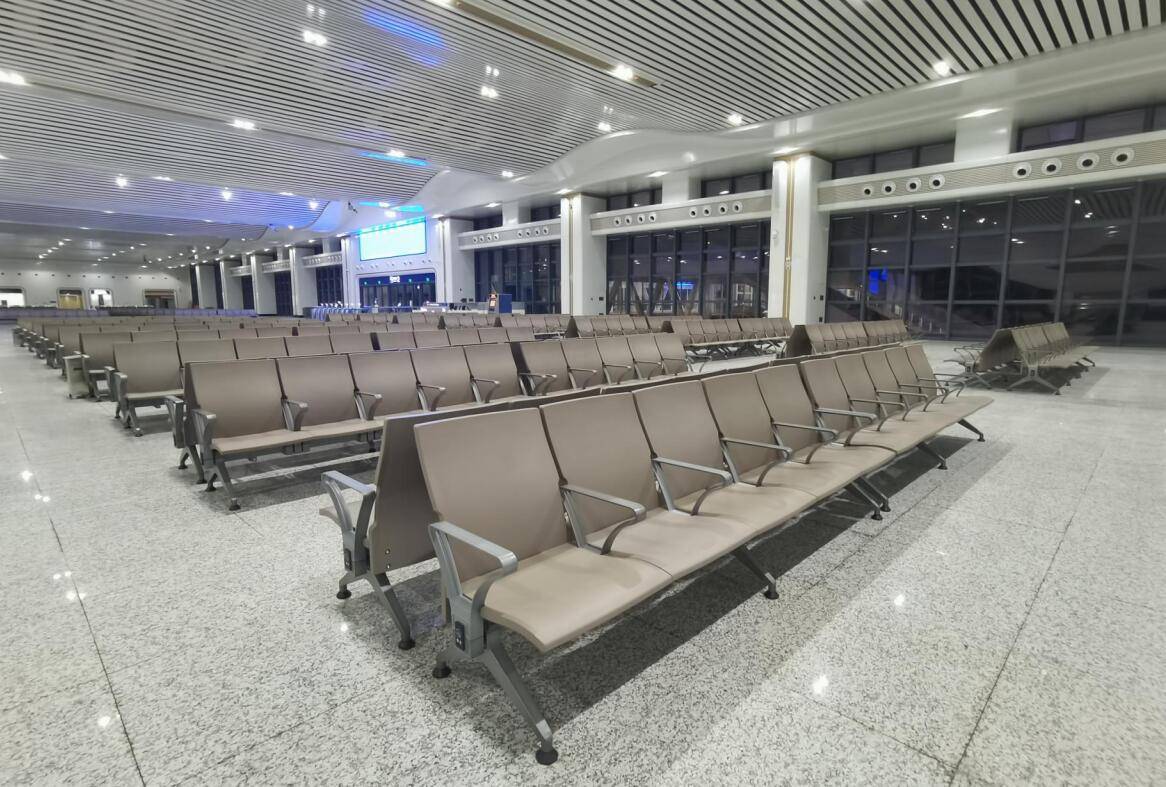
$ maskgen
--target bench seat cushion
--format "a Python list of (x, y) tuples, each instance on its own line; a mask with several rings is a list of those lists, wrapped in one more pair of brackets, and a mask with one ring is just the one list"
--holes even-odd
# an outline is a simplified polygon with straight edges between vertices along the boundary
[[(517, 571), (497, 581), (488, 591), (483, 609), (484, 618), (519, 633), (544, 652), (572, 640), (624, 612), (668, 585), (674, 580), (664, 571), (641, 560), (613, 555), (604, 555), (569, 544), (563, 544), (519, 562)], [(491, 573), (462, 582), (464, 595), (472, 597), (476, 589)]]
[[(765, 475), (763, 486), (797, 489), (807, 493), (818, 499), (827, 498), (845, 487), (855, 479), (864, 474), (862, 468), (853, 464), (824, 461), (815, 461), (808, 464), (787, 461), (772, 468)], [(755, 483), (764, 470), (764, 465), (742, 474), (742, 480), (749, 483)]]
[(857, 445), (844, 446), (837, 443), (824, 445), (816, 451), (818, 444), (808, 445), (795, 451), (792, 460), (805, 462), (807, 455), (811, 457), (809, 461), (813, 464), (825, 462), (851, 465), (860, 469), (860, 475), (866, 475), (891, 462), (894, 458), (894, 453), (883, 448)]
[[(952, 423), (956, 423), (960, 419), (965, 418), (992, 403), (993, 399), (987, 396), (959, 395), (961, 396), (950, 395), (943, 403), (937, 400), (927, 406), (926, 414), (934, 412), (946, 414), (948, 418), (953, 418)], [(923, 408), (917, 408), (907, 420), (914, 419), (915, 413), (924, 414)]]
[(184, 394), (182, 389), (175, 389), (171, 390), (165, 390), (129, 393), (126, 395), (126, 399), (131, 402), (162, 399), (169, 396), (175, 396), (180, 397)]
[(304, 440), (303, 434), (284, 429), (277, 429), (258, 433), (231, 437), (215, 438), (212, 442), (212, 448), (223, 456), (242, 453), (250, 453), (272, 449), (295, 444)]
[[(718, 559), (752, 538), (752, 528), (735, 520), (703, 515), (692, 516), (680, 511), (670, 511), (661, 508), (649, 511), (644, 521), (627, 526), (617, 534), (610, 554), (632, 557), (648, 562), (678, 579)], [(588, 542), (600, 548), (616, 524), (588, 535)]]
[(339, 437), (356, 436), (368, 432), (380, 432), (383, 428), (383, 420), (366, 420), (357, 418), (303, 427), (301, 431), (308, 439), (321, 439), (333, 437)]
[[(800, 513), (817, 503), (817, 496), (794, 488), (758, 487), (742, 484), (734, 484), (728, 487), (712, 491), (702, 503), (699, 512), (703, 515), (736, 520), (748, 526), (750, 538), (754, 538), (767, 532), (786, 520)], [(700, 496), (699, 491), (675, 501), (676, 505), (690, 510)]]

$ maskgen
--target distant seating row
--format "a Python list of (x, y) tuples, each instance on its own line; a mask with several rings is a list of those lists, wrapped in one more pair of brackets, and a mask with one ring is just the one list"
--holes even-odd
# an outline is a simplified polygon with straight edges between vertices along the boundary
[[(332, 470), (322, 477), (334, 506), (324, 513), (341, 526), (347, 571), (340, 581), (339, 598), (348, 598), (350, 582), (367, 579), (399, 628), (402, 648), (413, 645), (410, 624), (388, 580), (387, 572), (437, 555), (454, 635), (450, 646), (438, 655), (434, 676), (446, 677), (451, 662), (468, 658), (484, 662), (538, 735), (540, 763), (556, 759), (550, 727), (501, 646), (503, 630), (513, 630), (544, 652), (582, 636), (689, 574), (728, 554), (736, 557), (765, 583), (765, 596), (776, 598), (776, 580), (754, 560), (749, 545), (846, 490), (880, 516), (889, 501), (867, 478), (916, 447), (946, 464), (927, 442), (946, 427), (959, 423), (984, 438), (966, 419), (991, 400), (949, 396), (960, 389), (938, 381), (919, 345), (884, 350), (846, 351), (837, 357), (805, 361), (773, 360), (757, 371), (690, 375), (682, 382), (656, 381), (628, 389), (617, 385), (581, 391), (569, 400), (525, 399), (521, 408), (480, 406), (468, 417), (392, 415), (385, 423), (375, 484), (363, 484)], [(424, 496), (416, 488), (418, 462), (426, 484)], [(432, 549), (421, 536), (429, 513)], [(358, 503), (344, 499), (346, 490), (360, 494)]]
[(1018, 375), (1007, 387), (1008, 391), (1025, 384), (1037, 384), (1059, 395), (1060, 384), (1071, 384), (1071, 376), (1097, 365), (1089, 356), (1098, 348), (1074, 342), (1062, 321), (997, 329), (986, 343), (954, 347), (958, 357), (950, 360), (961, 364), (964, 368), (967, 383), (978, 383), (990, 388), (994, 379)]
[(795, 327), (787, 347), (787, 354), (798, 355), (820, 354), (845, 349), (879, 346), (911, 340), (910, 332), (903, 320), (887, 320), (875, 320), (834, 323), (814, 323)]

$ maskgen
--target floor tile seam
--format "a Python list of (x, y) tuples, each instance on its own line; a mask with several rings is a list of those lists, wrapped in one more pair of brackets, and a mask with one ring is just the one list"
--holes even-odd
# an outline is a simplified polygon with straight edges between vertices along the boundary
[(809, 701), (818, 707), (840, 718), (845, 719), (880, 737), (884, 738), (936, 763), (946, 771), (950, 771), (954, 775), (956, 767), (939, 757), (916, 746), (901, 740), (897, 737), (885, 731), (872, 726), (866, 721), (853, 717), (837, 707), (825, 704), (813, 696), (793, 689), (783, 685), (779, 688), (784, 692), (805, 701)]
[[(1047, 581), (1049, 575), (1071, 526), (1077, 510), (1075, 506), (1074, 512), (1059, 539), (1056, 547), (1047, 564), (1040, 581), (1026, 607), (1024, 616), (1012, 639), (1007, 652), (995, 677), (957, 762), (954, 767), (949, 785), (953, 785), (955, 779), (980, 726), (994, 695), (1000, 680), (1010, 661), (1035, 605), (1036, 601)], [(1095, 459), (1094, 465), (1086, 482), (1086, 487), (1092, 479), (1099, 465), (1099, 459)]]

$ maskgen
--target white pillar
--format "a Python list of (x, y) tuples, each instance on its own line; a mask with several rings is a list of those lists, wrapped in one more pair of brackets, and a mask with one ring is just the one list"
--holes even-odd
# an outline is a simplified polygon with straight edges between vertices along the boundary
[(606, 295), (606, 244), (604, 236), (592, 235), (590, 228), (590, 214), (604, 210), (606, 206), (603, 198), (574, 194), (563, 198), (561, 204), (561, 247), (560, 254), (561, 302), (564, 313), (583, 315), (605, 314), (607, 310)]
[(473, 250), (461, 250), (458, 246), (458, 235), (473, 228), (472, 221), (444, 218), (438, 220), (438, 236), (442, 245), (443, 288), (438, 297), (452, 303), (458, 303), (463, 297), (471, 302), (475, 300), (475, 263)]
[(240, 279), (229, 274), (233, 267), (230, 261), (225, 260), (219, 263), (223, 290), (223, 308), (239, 310), (243, 308), (243, 300), (242, 287)]
[(315, 273), (315, 269), (305, 267), (303, 263), (304, 258), (311, 255), (313, 250), (309, 248), (296, 246), (289, 250), (289, 259), (291, 279), (293, 306), (293, 312), (295, 316), (302, 316), (305, 308), (318, 305), (318, 294)]
[(253, 297), (256, 314), (274, 315), (276, 311), (274, 280), (273, 274), (266, 274), (261, 272), (261, 267), (267, 255), (250, 255), (250, 262), (252, 273)]
[(977, 118), (965, 118), (957, 121), (954, 154), (954, 162), (979, 161), (1008, 155), (1011, 151), (1012, 140), (1015, 126), (1010, 109)]
[(688, 169), (675, 172), (669, 172), (660, 178), (662, 204), (669, 204), (680, 203), (700, 197), (701, 177)]
[(510, 226), (525, 223), (529, 221), (530, 211), (530, 205), (529, 201), (514, 201), (502, 203), (503, 226)]
[(825, 293), (829, 222), (828, 216), (818, 210), (817, 189), (820, 182), (830, 177), (830, 162), (813, 156), (804, 155), (788, 159), (776, 159), (773, 166), (773, 201), (768, 308), (768, 316), (786, 316), (793, 324), (820, 323), (825, 317)]
[(195, 277), (200, 308), (213, 309), (217, 307), (217, 298), (214, 280), (214, 271), (217, 265), (199, 264), (195, 266)]

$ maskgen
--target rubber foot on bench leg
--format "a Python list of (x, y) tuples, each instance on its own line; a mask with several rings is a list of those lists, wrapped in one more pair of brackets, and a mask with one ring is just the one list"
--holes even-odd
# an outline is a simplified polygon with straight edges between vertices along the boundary
[(400, 640), (398, 644), (398, 648), (402, 650), (409, 650), (415, 646), (415, 642), (412, 638)]
[(236, 500), (232, 500), (228, 510), (235, 511), (240, 509), (240, 505)]
[(764, 597), (769, 600), (775, 600), (779, 598), (779, 594), (777, 590), (773, 588), (767, 588), (763, 593)]
[(882, 515), (879, 511), (875, 511), (875, 512), (871, 514), (871, 519), (876, 521), (880, 521), (883, 519)]
[(946, 462), (943, 462), (938, 465), (937, 469), (942, 470), (947, 470), (948, 468)]
[(887, 504), (883, 503), (880, 507), (880, 511), (885, 513), (891, 511), (891, 507)]
[(442, 679), (447, 677), (451, 674), (451, 670), (448, 664), (440, 664), (442, 665), (435, 666), (432, 672), (432, 676), (437, 679)]
[(556, 762), (558, 758), (558, 753), (556, 749), (552, 748), (548, 750), (539, 748), (535, 753), (536, 761), (542, 765), (550, 765)]
[(983, 442), (985, 441), (985, 437), (982, 435), (980, 435), (977, 441), (979, 442)]
[(340, 600), (345, 600), (351, 597), (352, 593), (347, 587), (341, 587), (336, 594), (336, 598)]

